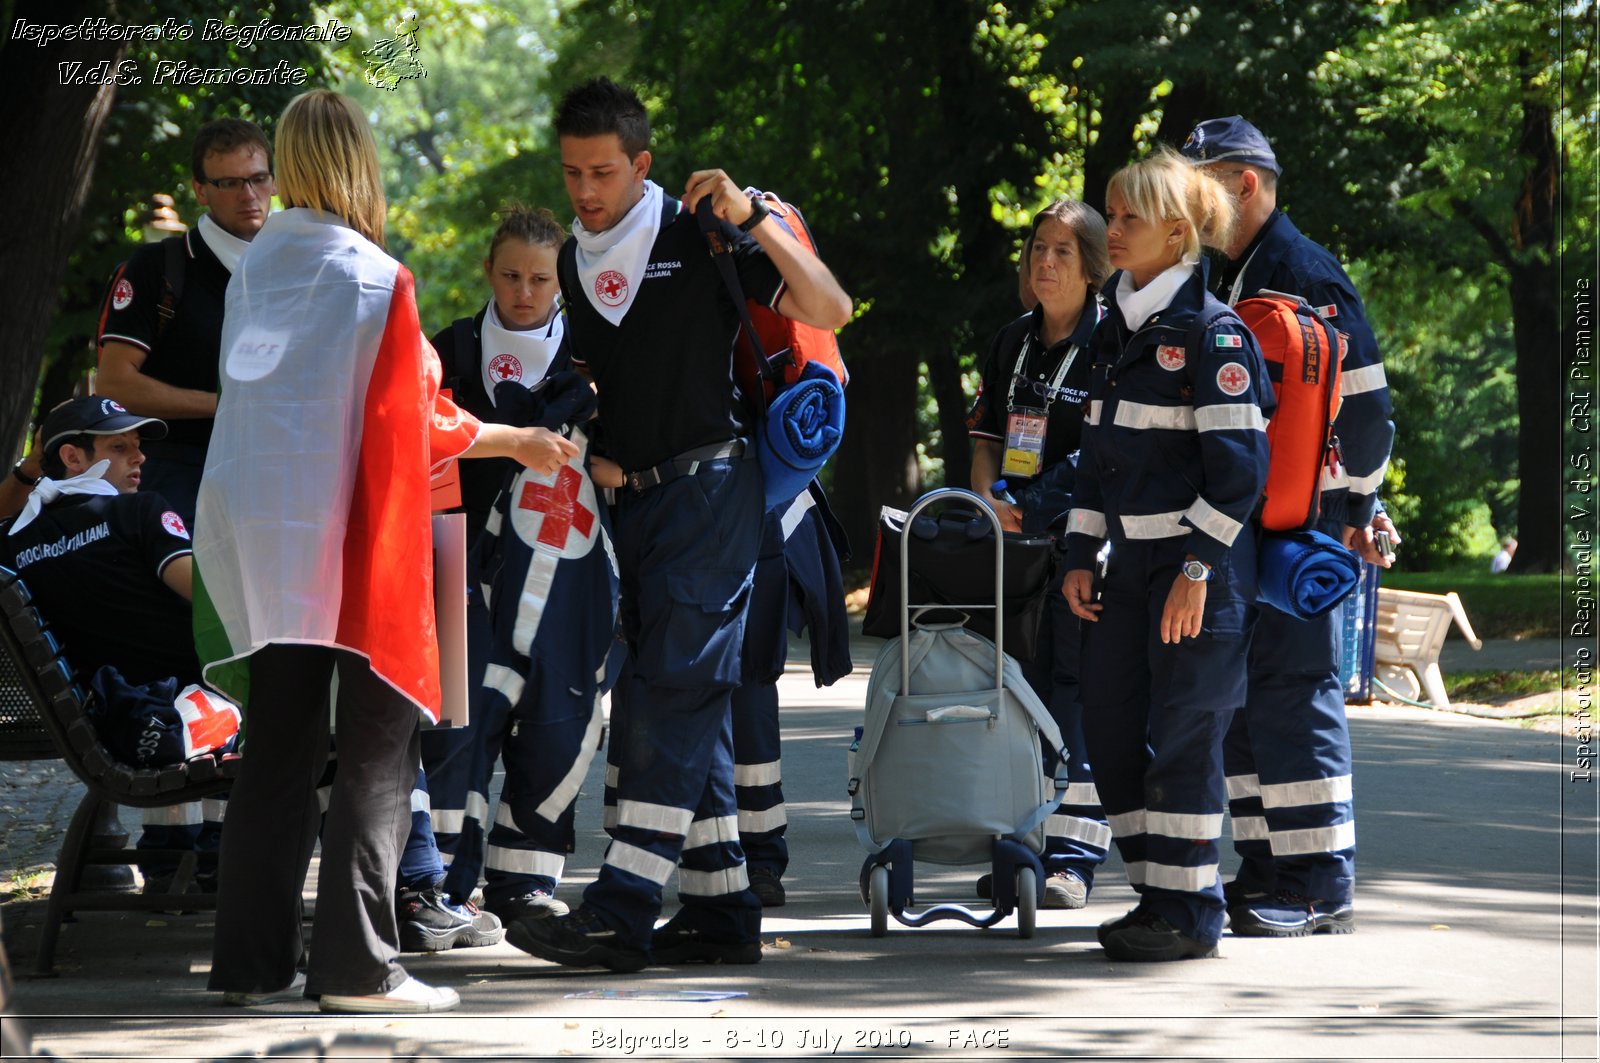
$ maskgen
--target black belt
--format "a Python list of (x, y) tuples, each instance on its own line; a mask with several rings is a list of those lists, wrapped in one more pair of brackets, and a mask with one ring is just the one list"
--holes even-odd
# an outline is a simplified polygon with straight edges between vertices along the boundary
[(625, 486), (640, 494), (650, 489), (681, 477), (695, 474), (702, 463), (723, 458), (736, 458), (743, 455), (746, 445), (744, 440), (736, 439), (727, 442), (705, 446), (691, 450), (652, 467), (625, 474)]

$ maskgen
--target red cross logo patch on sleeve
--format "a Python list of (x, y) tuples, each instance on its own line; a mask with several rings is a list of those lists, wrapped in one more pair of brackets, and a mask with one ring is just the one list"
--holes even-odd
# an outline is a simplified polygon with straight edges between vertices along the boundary
[(1225, 394), (1232, 396), (1242, 395), (1249, 387), (1251, 382), (1250, 372), (1243, 366), (1235, 362), (1228, 362), (1218, 370), (1216, 378), (1218, 388)]
[(174, 511), (164, 511), (161, 517), (161, 522), (164, 528), (169, 534), (188, 540), (190, 535), (180, 515)]
[(112, 296), (112, 304), (114, 309), (118, 311), (126, 309), (133, 302), (134, 292), (133, 285), (124, 277), (118, 279), (113, 289)]
[(596, 297), (604, 304), (611, 307), (619, 306), (626, 300), (628, 292), (628, 282), (625, 276), (614, 270), (606, 270), (597, 277), (595, 284)]

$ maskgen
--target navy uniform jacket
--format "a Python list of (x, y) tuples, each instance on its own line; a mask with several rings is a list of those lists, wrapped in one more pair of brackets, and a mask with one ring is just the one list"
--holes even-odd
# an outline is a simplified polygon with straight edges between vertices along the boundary
[(1323, 470), (1322, 516), (1361, 528), (1371, 523), (1394, 434), (1391, 401), (1376, 339), (1365, 317), (1362, 301), (1337, 258), (1301, 233), (1284, 213), (1275, 210), (1241, 260), (1244, 265), (1232, 264), (1222, 273), (1215, 291), (1231, 304), (1267, 289), (1301, 296), (1350, 338), (1341, 373), (1341, 406), (1334, 426), (1344, 464), (1338, 471)]
[[(1104, 286), (1109, 310), (1094, 334), (1090, 394), (1069, 527), (1067, 569), (1088, 569), (1102, 540), (1149, 540), (1185, 536), (1185, 551), (1214, 566), (1246, 528), (1266, 482), (1268, 452), (1264, 421), (1274, 408), (1265, 365), (1253, 336), (1236, 316), (1206, 291), (1204, 270), (1198, 267), (1170, 303), (1135, 330), (1129, 330), (1116, 303), (1119, 274)], [(1194, 350), (1186, 347), (1187, 333), (1198, 316), (1211, 323), (1198, 335)]]

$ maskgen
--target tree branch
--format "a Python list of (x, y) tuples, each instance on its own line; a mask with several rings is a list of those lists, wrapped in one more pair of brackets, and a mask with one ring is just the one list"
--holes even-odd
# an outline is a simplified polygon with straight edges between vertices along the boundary
[(1516, 264), (1516, 257), (1504, 237), (1470, 204), (1460, 200), (1452, 200), (1452, 206), (1457, 216), (1464, 221), (1489, 243), (1493, 256), (1509, 268)]

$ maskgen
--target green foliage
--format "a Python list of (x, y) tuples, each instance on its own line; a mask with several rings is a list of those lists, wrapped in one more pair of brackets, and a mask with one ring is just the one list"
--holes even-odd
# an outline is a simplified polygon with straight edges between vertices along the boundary
[(359, 22), (368, 40), (386, 35), (404, 13), (416, 12), (418, 56), (427, 76), (400, 82), (390, 91), (353, 76), (340, 86), (372, 114), (390, 206), (388, 250), (406, 263), (417, 278), (419, 311), (425, 330), (430, 334), (481, 308), (488, 295), (481, 267), (500, 209), (514, 202), (551, 207), (561, 219), (569, 216), (554, 153), (548, 141), (548, 100), (543, 77), (554, 57), (555, 25), (560, 5), (546, 0), (516, 0), (498, 3), (472, 2), (393, 5)]
[(1494, 553), (1499, 537), (1516, 529), (1516, 432), (1514, 354), (1508, 323), (1509, 310), (1504, 285), (1477, 272), (1449, 269), (1421, 276), (1399, 256), (1375, 255), (1354, 265), (1351, 277), (1367, 296), (1366, 306), (1382, 350), (1395, 408), (1396, 435), (1391, 470), (1381, 494), (1406, 543), (1400, 562), (1410, 570), (1436, 569)]

